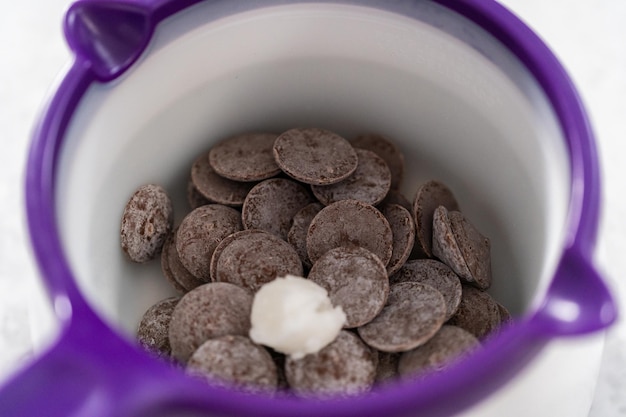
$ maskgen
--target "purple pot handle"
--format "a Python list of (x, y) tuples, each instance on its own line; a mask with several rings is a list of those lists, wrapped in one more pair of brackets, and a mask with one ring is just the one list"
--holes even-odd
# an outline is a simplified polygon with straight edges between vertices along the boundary
[(134, 4), (129, 2), (109, 2), (92, 1), (75, 3), (71, 6), (66, 15), (65, 27), (66, 37), (69, 45), (79, 57), (91, 65), (91, 69), (98, 80), (106, 82), (117, 77), (135, 62), (148, 44), (153, 32), (150, 15), (146, 13), (144, 8), (138, 7)]
[[(27, 368), (13, 378), (0, 392), (0, 417), (31, 417), (35, 416), (58, 417), (167, 417), (194, 415), (188, 405), (210, 393), (211, 389), (205, 383), (187, 377), (173, 365), (145, 354), (140, 347), (133, 345), (113, 332), (94, 314), (81, 312), (81, 317), (75, 316), (56, 344)], [(213, 404), (202, 404), (203, 416), (208, 416), (205, 410)]]
[(78, 58), (88, 64), (95, 78), (104, 82), (110, 81), (118, 77), (130, 67), (141, 55), (149, 43), (157, 23), (163, 19), (201, 0), (80, 0), (70, 6), (65, 19), (64, 30), (68, 44)]
[(533, 325), (539, 332), (551, 337), (559, 336), (578, 335), (593, 332), (605, 328), (615, 321), (617, 314), (617, 309), (614, 301), (602, 277), (594, 266), (590, 259), (578, 250), (571, 247), (565, 250), (559, 263), (555, 274), (542, 304), (533, 318)]
[[(88, 330), (81, 331), (78, 326), (70, 321), (69, 326), (63, 330), (57, 343), (30, 366), (8, 383), (0, 393), (0, 416), (22, 417), (42, 415), (51, 417), (88, 416), (117, 416), (115, 401), (111, 401), (111, 371), (115, 372), (116, 367), (135, 367), (137, 357), (129, 362), (131, 349), (121, 346), (121, 340), (117, 337), (112, 337), (111, 331), (93, 316), (79, 321), (89, 324)], [(106, 359), (110, 366), (94, 366), (102, 361), (102, 352), (109, 352), (113, 354)], [(116, 384), (120, 389), (125, 382), (119, 379)], [(97, 337), (98, 343), (93, 342)]]

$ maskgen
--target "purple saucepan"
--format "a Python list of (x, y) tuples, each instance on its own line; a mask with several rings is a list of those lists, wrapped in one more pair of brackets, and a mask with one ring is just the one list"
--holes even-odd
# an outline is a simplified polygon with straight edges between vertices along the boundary
[[(61, 330), (57, 342), (0, 389), (0, 416), (451, 416), (486, 398), (517, 375), (554, 339), (603, 330), (616, 320), (616, 306), (593, 262), (601, 203), (599, 165), (589, 120), (574, 87), (559, 62), (534, 33), (494, 0), (364, 1), (79, 0), (69, 8), (63, 29), (76, 58), (52, 97), (34, 133), (27, 166), (26, 206), (32, 246)], [(75, 267), (74, 248), (93, 244), (86, 236), (68, 243), (64, 199), (73, 192), (68, 182), (81, 180), (72, 172), (72, 155), (80, 154), (83, 128), (86, 144), (92, 114), (95, 120), (116, 94), (127, 94), (118, 106), (140, 130), (168, 119), (170, 112), (139, 121), (143, 105), (131, 85), (147, 66), (164, 72), (167, 43), (221, 40), (221, 29), (202, 31), (204, 25), (262, 25), (263, 10), (271, 10), (274, 20), (292, 29), (285, 37), (270, 28), (258, 33), (259, 42), (238, 47), (239, 37), (228, 38), (214, 51), (195, 51), (195, 57), (207, 54), (207, 74), (211, 68), (232, 65), (232, 75), (215, 82), (216, 88), (193, 96), (211, 101), (216, 96), (224, 111), (252, 114), (242, 127), (285, 128), (281, 123), (263, 125), (264, 114), (278, 111), (293, 123), (326, 123), (326, 126), (351, 133), (360, 122), (368, 129), (377, 126), (377, 111), (394, 105), (386, 99), (403, 100), (402, 111), (428, 112), (421, 102), (413, 101), (413, 87), (434, 106), (449, 110), (443, 129), (467, 129), (470, 138), (474, 118), (464, 118), (461, 107), (468, 105), (462, 99), (458, 108), (444, 103), (450, 93), (481, 99), (472, 103), (475, 111), (496, 113), (507, 107), (507, 97), (489, 89), (496, 85), (522, 90), (531, 83), (550, 112), (565, 168), (560, 174), (566, 184), (562, 189), (563, 214), (552, 241), (552, 261), (544, 261), (531, 272), (549, 271), (545, 284), (531, 285), (524, 303), (512, 303), (515, 321), (486, 342), (483, 348), (446, 371), (427, 378), (391, 384), (367, 395), (319, 400), (251, 395), (211, 386), (145, 354), (94, 301), (94, 290), (85, 290), (83, 267)], [(438, 158), (412, 158), (411, 144), (400, 144), (407, 151), (408, 176), (447, 175), (472, 215), (484, 209), (487, 215), (478, 223), (489, 224), (489, 187), (464, 187), (470, 177), (486, 178), (484, 171), (496, 158), (481, 158), (492, 146), (482, 141), (466, 177), (433, 167)], [(383, 33), (371, 33), (370, 48), (360, 48), (355, 41), (354, 54), (370, 49), (385, 56), (384, 62), (371, 66), (364, 59), (354, 68), (341, 53), (318, 54), (324, 64), (312, 69), (299, 59), (308, 42), (334, 51), (352, 35), (339, 29), (342, 18), (359, 34), (359, 27), (397, 20)], [(551, 152), (531, 154), (524, 146), (542, 147), (542, 139), (511, 145), (520, 155), (499, 154), (512, 170), (488, 180), (525, 184), (510, 192), (543, 195), (533, 177), (551, 177)], [(193, 95), (202, 89), (194, 83), (184, 62), (169, 59), (175, 70), (154, 91), (144, 90), (146, 107), (163, 91), (177, 88)], [(381, 85), (378, 75), (395, 66), (420, 66), (445, 81), (437, 94), (428, 95), (438, 79), (423, 84), (404, 82), (408, 96), (396, 85), (406, 74), (398, 71)], [(485, 62), (485, 68), (512, 76), (487, 81), (462, 68), (436, 64), (459, 58), (450, 52), (471, 49), (465, 61), (469, 66), (475, 55)], [(377, 92), (353, 100), (359, 110), (346, 110), (344, 127), (336, 114), (344, 103), (341, 94), (354, 95), (369, 89), (347, 88), (353, 82)], [(99, 169), (131, 175), (134, 167), (113, 159), (107, 164), (92, 163), (94, 179)], [(270, 99), (253, 109), (237, 95), (261, 91)], [(225, 95), (224, 89), (255, 77), (267, 77), (278, 85), (248, 84)], [(172, 102), (176, 117), (191, 117), (196, 110), (190, 102)], [(490, 229), (495, 235), (519, 227), (497, 215)], [(494, 290), (513, 299), (525, 291), (524, 283)], [(294, 106), (289, 97), (308, 87), (309, 106)], [(310, 17), (299, 14), (297, 28), (282, 20), (287, 12), (313, 10)], [(99, 143), (102, 159), (119, 144), (113, 136)], [(433, 154), (447, 146), (448, 135), (433, 133)], [(286, 56), (295, 60), (281, 67), (281, 81), (271, 77), (273, 66)], [(512, 275), (524, 269), (525, 262), (533, 263), (533, 248), (524, 259), (512, 263)], [(258, 71), (246, 72), (244, 66), (237, 67), (238, 59), (258, 60)], [(118, 203), (108, 188), (96, 189), (93, 196)], [(502, 117), (541, 119), (541, 114), (504, 112)], [(502, 251), (515, 260), (515, 243), (505, 237)], [(193, 150), (203, 147), (200, 139), (177, 159), (189, 162)], [(431, 57), (411, 53), (431, 41)], [(157, 138), (149, 153), (162, 156), (169, 145), (161, 148)], [(122, 196), (137, 184), (117, 181)], [(338, 11), (326, 26), (317, 24), (329, 11)], [(515, 173), (515, 164), (529, 166), (524, 179)], [(550, 213), (549, 203), (539, 201), (532, 206)], [(438, 34), (418, 39), (412, 30)], [(317, 82), (336, 96), (309, 87)], [(554, 226), (549, 217), (536, 230)], [(152, 296), (129, 292), (125, 299)], [(235, 129), (232, 127), (215, 128), (222, 135)], [(273, 35), (271, 51), (262, 42)], [(136, 157), (138, 179), (144, 169)], [(343, 66), (348, 77), (332, 71)], [(464, 25), (446, 23), (449, 16)], [(79, 259), (76, 264), (89, 264), (91, 259)], [(168, 24), (175, 28), (166, 33), (161, 31)], [(502, 50), (502, 60), (490, 48)], [(514, 69), (507, 70), (507, 63), (516, 62)]]

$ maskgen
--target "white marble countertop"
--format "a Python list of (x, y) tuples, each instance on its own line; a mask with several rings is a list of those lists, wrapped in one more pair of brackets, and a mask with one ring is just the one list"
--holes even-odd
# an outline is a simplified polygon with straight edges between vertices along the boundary
[[(0, 19), (0, 51), (3, 63), (0, 67), (0, 135), (3, 147), (0, 157), (0, 255), (0, 382), (32, 357), (33, 347), (40, 343), (39, 328), (50, 328), (50, 312), (30, 254), (22, 206), (23, 170), (29, 137), (38, 113), (55, 81), (70, 58), (61, 33), (61, 20), (70, 0), (41, 0), (34, 2), (5, 2)], [(623, 160), (626, 150), (626, 127), (623, 101), (626, 96), (626, 0), (500, 0), (535, 30), (553, 50), (569, 71), (587, 106), (597, 135), (604, 180), (604, 208), (599, 251), (599, 259), (622, 306), (626, 305), (626, 220), (626, 194), (621, 180), (626, 174), (626, 165)], [(626, 321), (621, 320), (608, 332), (605, 352), (594, 401), (589, 416), (594, 417), (626, 416)]]

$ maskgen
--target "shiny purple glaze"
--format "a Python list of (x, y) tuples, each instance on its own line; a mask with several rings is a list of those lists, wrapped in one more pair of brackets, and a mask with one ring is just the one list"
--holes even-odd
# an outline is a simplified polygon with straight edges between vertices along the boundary
[[(555, 111), (570, 152), (571, 184), (566, 244), (558, 267), (544, 302), (534, 313), (521, 318), (488, 342), (473, 358), (427, 380), (406, 382), (381, 389), (378, 395), (368, 395), (347, 399), (312, 401), (247, 395), (208, 386), (152, 358), (120, 336), (96, 315), (80, 293), (60, 243), (55, 214), (55, 181), (59, 156), (68, 124), (83, 95), (92, 83), (112, 81), (132, 66), (148, 44), (156, 26), (164, 19), (198, 2), (194, 0), (86, 0), (75, 3), (67, 13), (64, 33), (77, 58), (48, 106), (34, 135), (28, 160), (26, 190), (27, 213), (32, 244), (44, 280), (61, 326), (60, 338), (49, 350), (0, 389), (0, 415), (5, 416), (93, 417), (106, 416), (323, 416), (445, 416), (459, 411), (485, 397), (511, 378), (554, 337), (587, 333), (605, 328), (615, 320), (617, 307), (592, 262), (598, 227), (600, 196), (599, 166), (592, 131), (580, 100), (564, 69), (538, 37), (502, 6), (491, 0), (431, 0), (476, 23), (505, 45), (530, 71), (543, 89)], [(419, 1), (381, 1), (342, 1), (401, 12)], [(297, 1), (232, 1), (231, 11)], [(566, 320), (558, 315), (559, 304), (564, 302), (578, 306), (579, 314)]]

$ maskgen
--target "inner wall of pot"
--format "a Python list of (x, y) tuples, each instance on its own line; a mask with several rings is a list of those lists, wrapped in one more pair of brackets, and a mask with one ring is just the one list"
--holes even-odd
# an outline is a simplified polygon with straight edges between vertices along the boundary
[(192, 161), (221, 139), (246, 131), (278, 131), (307, 126), (326, 128), (350, 138), (364, 132), (378, 132), (391, 138), (405, 154), (407, 171), (402, 190), (411, 201), (419, 185), (429, 179), (440, 179), (453, 190), (465, 215), (491, 240), (494, 283), (490, 292), (517, 316), (530, 310), (542, 298), (562, 246), (569, 193), (569, 164), (565, 145), (551, 109), (534, 80), (505, 48), (475, 25), (440, 7), (424, 3), (418, 18), (362, 6), (306, 4), (267, 7), (212, 20), (211, 5), (201, 5), (161, 24), (147, 53), (128, 73), (111, 84), (91, 86), (72, 120), (62, 151), (57, 187), (59, 225), (63, 244), (80, 288), (92, 306), (116, 326), (132, 334), (144, 311), (155, 302), (175, 293), (162, 275), (159, 259), (141, 266), (127, 261), (120, 248), (119, 230), (123, 208), (136, 187), (148, 183), (162, 184), (173, 197), (177, 223), (187, 213), (186, 186)]

